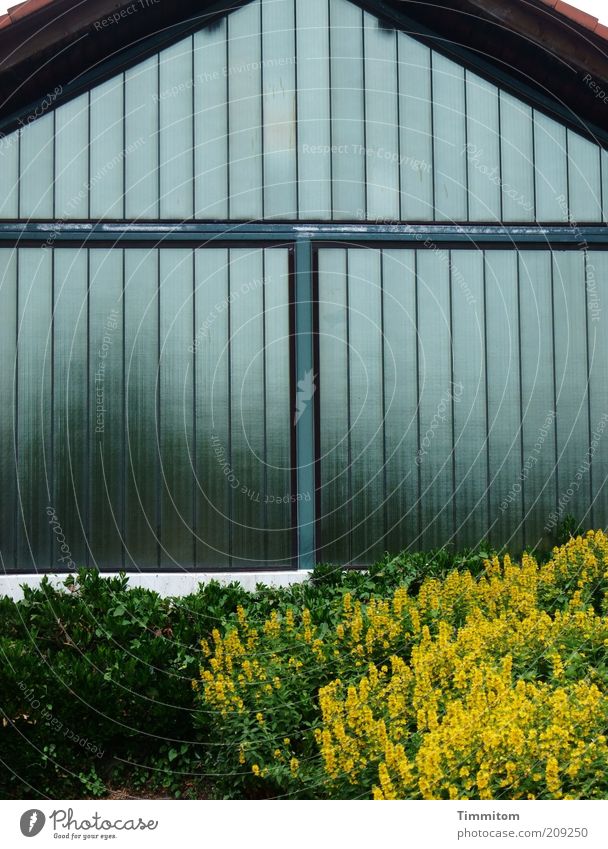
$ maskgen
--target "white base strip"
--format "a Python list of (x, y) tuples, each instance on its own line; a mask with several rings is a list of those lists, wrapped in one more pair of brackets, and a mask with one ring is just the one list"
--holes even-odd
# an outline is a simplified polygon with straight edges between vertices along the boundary
[[(311, 573), (307, 571), (281, 571), (277, 572), (259, 571), (260, 572), (182, 573), (128, 573), (130, 587), (143, 587), (157, 592), (162, 596), (186, 596), (196, 592), (200, 584), (206, 584), (212, 581), (217, 581), (223, 585), (237, 582), (248, 591), (254, 591), (258, 584), (274, 587), (284, 587), (306, 581)], [(23, 598), (22, 585), (35, 588), (40, 586), (44, 577), (48, 577), (53, 586), (62, 588), (67, 576), (54, 574), (49, 575), (34, 574), (30, 575), (0, 575), (0, 597), (7, 596), (15, 600)], [(102, 577), (117, 577), (117, 573), (102, 573)]]

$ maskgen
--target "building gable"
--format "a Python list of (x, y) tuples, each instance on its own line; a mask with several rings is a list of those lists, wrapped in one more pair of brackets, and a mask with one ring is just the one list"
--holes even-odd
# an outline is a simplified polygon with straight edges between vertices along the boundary
[(602, 188), (608, 165), (600, 146), (407, 34), (390, 28), (349, 0), (255, 0), (55, 109), (52, 94), (24, 126), (1, 140), (0, 215), (5, 220), (245, 220), (399, 221), (591, 223), (606, 220)]

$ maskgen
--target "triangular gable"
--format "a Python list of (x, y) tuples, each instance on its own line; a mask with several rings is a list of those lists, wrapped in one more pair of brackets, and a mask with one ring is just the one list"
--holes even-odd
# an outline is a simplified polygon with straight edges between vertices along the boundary
[(608, 174), (608, 161), (599, 146), (408, 35), (389, 28), (370, 13), (347, 0), (256, 0), (56, 109), (52, 94), (24, 126), (1, 141), (0, 215), (3, 219), (300, 220), (590, 223), (605, 220), (602, 185)]

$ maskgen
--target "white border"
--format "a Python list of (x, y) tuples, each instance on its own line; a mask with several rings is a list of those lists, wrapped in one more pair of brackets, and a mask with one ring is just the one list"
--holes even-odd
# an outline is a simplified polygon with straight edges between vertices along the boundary
[[(152, 590), (163, 596), (171, 596), (180, 597), (195, 593), (200, 585), (215, 581), (223, 585), (236, 582), (249, 591), (254, 591), (258, 584), (273, 587), (285, 587), (305, 582), (311, 573), (305, 570), (299, 571), (260, 572), (178, 573), (127, 573), (130, 587), (141, 587)], [(0, 597), (7, 596), (15, 600), (23, 599), (22, 585), (34, 588), (39, 587), (44, 577), (48, 578), (54, 587), (61, 588), (68, 576), (55, 574), (7, 575), (0, 575)], [(100, 573), (103, 578), (118, 577), (118, 573)]]

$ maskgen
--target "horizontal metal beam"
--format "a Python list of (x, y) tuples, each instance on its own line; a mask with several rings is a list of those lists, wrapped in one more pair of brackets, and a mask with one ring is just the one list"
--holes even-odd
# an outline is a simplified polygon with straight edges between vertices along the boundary
[(284, 223), (276, 224), (188, 223), (178, 224), (155, 221), (143, 223), (74, 223), (60, 222), (0, 223), (0, 242), (6, 244), (38, 243), (47, 247), (65, 243), (95, 243), (114, 244), (179, 242), (208, 244), (214, 242), (270, 241), (278, 243), (295, 242), (299, 240), (342, 243), (377, 242), (417, 243), (422, 247), (432, 248), (435, 244), (454, 243), (496, 245), (514, 244), (563, 245), (600, 249), (608, 247), (608, 226), (526, 226), (401, 224), (327, 223)]

